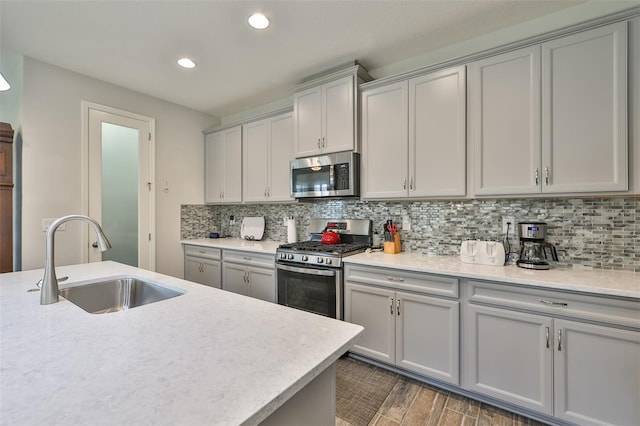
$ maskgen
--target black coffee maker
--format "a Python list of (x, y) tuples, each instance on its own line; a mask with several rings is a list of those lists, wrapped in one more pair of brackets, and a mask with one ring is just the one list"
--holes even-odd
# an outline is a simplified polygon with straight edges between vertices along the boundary
[(556, 248), (551, 244), (545, 241), (546, 235), (547, 223), (543, 222), (519, 222), (518, 225), (521, 247), (517, 266), (528, 269), (547, 270), (550, 266), (549, 261), (558, 262), (558, 258)]

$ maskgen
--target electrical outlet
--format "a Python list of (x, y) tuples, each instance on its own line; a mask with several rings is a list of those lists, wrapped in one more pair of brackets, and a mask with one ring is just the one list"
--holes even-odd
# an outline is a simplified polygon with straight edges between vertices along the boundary
[(507, 216), (502, 218), (502, 233), (506, 235), (507, 229), (513, 237), (515, 230), (515, 222), (514, 217)]
[(234, 215), (230, 215), (229, 218), (229, 225), (233, 226), (234, 224), (235, 226), (235, 217)]

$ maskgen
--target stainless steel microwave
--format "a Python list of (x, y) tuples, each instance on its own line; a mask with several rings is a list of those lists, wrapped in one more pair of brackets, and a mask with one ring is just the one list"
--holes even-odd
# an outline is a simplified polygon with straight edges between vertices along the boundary
[(348, 151), (313, 157), (295, 159), (290, 162), (291, 170), (290, 176), (291, 182), (291, 196), (295, 198), (349, 197), (360, 195), (360, 183), (359, 179), (360, 163), (360, 158), (359, 154)]

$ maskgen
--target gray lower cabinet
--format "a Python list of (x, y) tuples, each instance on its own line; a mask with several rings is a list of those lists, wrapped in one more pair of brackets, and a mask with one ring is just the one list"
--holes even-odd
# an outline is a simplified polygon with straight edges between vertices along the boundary
[(184, 276), (186, 280), (218, 288), (221, 288), (221, 250), (217, 248), (185, 245), (184, 250), (185, 255), (184, 260)]
[(640, 384), (640, 328), (639, 303), (631, 300), (558, 292), (532, 288), (470, 280), (463, 283), (465, 304), (463, 315), (463, 371), (463, 388), (567, 421), (583, 425), (609, 424), (630, 425), (640, 424), (640, 406), (638, 399)]
[(244, 295), (275, 303), (276, 301), (276, 285), (275, 256), (268, 254), (230, 250), (225, 249), (223, 253), (222, 276), (222, 289)]
[[(405, 369), (447, 383), (459, 385), (459, 321), (458, 280), (454, 278), (435, 276), (390, 269), (347, 265), (345, 269), (345, 321), (361, 325), (365, 328), (362, 339), (350, 350), (355, 353)], [(452, 298), (433, 297), (444, 293)]]

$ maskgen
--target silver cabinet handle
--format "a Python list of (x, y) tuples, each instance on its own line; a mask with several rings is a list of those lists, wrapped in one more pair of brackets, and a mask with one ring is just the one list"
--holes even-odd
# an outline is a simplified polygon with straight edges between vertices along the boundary
[(539, 184), (539, 170), (537, 167), (535, 170), (535, 185), (538, 186)]
[(388, 281), (395, 282), (404, 282), (404, 280), (403, 278), (399, 278), (388, 276), (387, 279)]
[(325, 137), (322, 137), (322, 146), (323, 148), (326, 147)]
[(546, 344), (546, 348), (548, 348), (550, 347), (549, 334), (549, 327), (545, 327), (545, 332)]
[(247, 261), (251, 261), (252, 259), (252, 258), (247, 256), (243, 256), (243, 259)]
[(409, 188), (410, 190), (414, 190), (415, 189), (414, 186), (414, 179), (412, 176), (410, 179)]
[(407, 188), (407, 179), (405, 176), (403, 183), (403, 189), (406, 190)]
[(561, 351), (562, 349), (562, 329), (558, 329), (558, 348), (557, 346), (558, 351)]
[(547, 168), (546, 166), (544, 171), (545, 173), (545, 183), (548, 187), (550, 181), (549, 174), (550, 174), (548, 166)]
[(392, 297), (390, 300), (390, 314), (393, 315), (394, 313), (394, 300)]
[(397, 315), (400, 316), (400, 299), (397, 299), (396, 308)]
[(321, 140), (322, 139), (318, 138), (318, 141), (317, 144), (319, 150), (321, 147)]
[(556, 306), (568, 306), (568, 304), (563, 302), (556, 302), (548, 300), (542, 299), (540, 299), (539, 302), (542, 303), (549, 305)]

